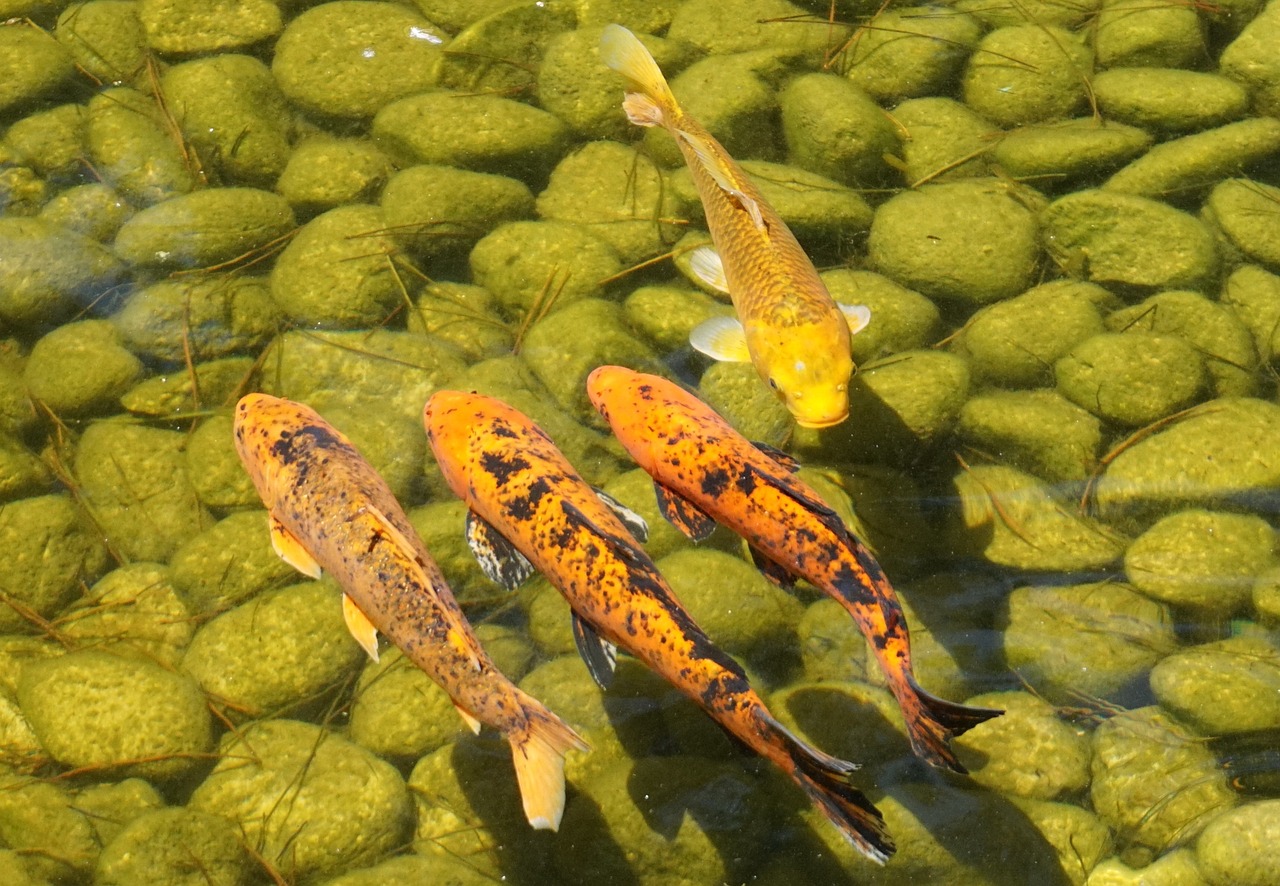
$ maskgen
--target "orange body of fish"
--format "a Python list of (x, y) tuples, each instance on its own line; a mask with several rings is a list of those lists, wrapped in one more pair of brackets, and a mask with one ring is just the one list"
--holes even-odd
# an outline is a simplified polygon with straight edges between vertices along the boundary
[(832, 597), (850, 613), (870, 645), (903, 712), (913, 752), (933, 764), (964, 772), (950, 745), (951, 738), (1003, 712), (950, 703), (922, 690), (912, 673), (908, 628), (897, 594), (871, 553), (851, 534), (839, 516), (809, 487), (794, 476), (797, 465), (781, 451), (767, 451), (738, 434), (724, 419), (690, 393), (670, 381), (615, 365), (596, 368), (588, 379), (588, 396), (635, 461), (653, 477), (663, 515), (692, 539), (704, 538), (719, 522), (748, 541), (756, 563), (768, 577), (785, 587), (802, 577)]
[(587, 747), (577, 734), (535, 699), (520, 690), (496, 669), (476, 638), (444, 578), (381, 477), (342, 434), (306, 405), (261, 394), (248, 394), (235, 409), (234, 432), (236, 450), (269, 512), (273, 546), (285, 560), (313, 578), (328, 570), (344, 591), (343, 604), (348, 626), (373, 658), (377, 656), (376, 628), (448, 693), (467, 725), (478, 732), (481, 722), (502, 732), (510, 742), (526, 815), (533, 827), (557, 829), (564, 805), (563, 753)]
[(581, 478), (545, 434), (524, 415), (497, 400), (474, 394), (441, 390), (430, 399), (423, 414), (428, 438), (447, 483), (470, 509), (468, 535), (479, 560), (490, 576), (512, 588), (537, 568), (562, 592), (573, 612), (575, 640), (595, 679), (606, 686), (611, 678), (617, 647), (629, 652), (702, 707), (724, 729), (789, 774), (848, 839), (866, 855), (882, 863), (894, 849), (876, 808), (847, 781), (855, 766), (805, 745), (774, 719), (738, 664), (714, 645), (682, 607), (654, 564), (632, 536), (637, 518), (622, 522), (617, 503), (603, 498)]

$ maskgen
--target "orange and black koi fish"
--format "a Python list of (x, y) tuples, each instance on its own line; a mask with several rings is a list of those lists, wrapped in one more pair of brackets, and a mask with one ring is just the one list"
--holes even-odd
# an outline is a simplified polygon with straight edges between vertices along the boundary
[(512, 589), (536, 569), (557, 586), (572, 608), (575, 640), (591, 673), (603, 688), (612, 679), (618, 646), (635, 656), (698, 704), (726, 731), (784, 770), (862, 853), (881, 863), (895, 850), (880, 813), (848, 780), (856, 765), (824, 754), (797, 739), (771, 715), (737, 663), (717, 648), (684, 610), (650, 558), (631, 536), (644, 522), (586, 484), (550, 440), (529, 418), (499, 401), (476, 394), (440, 390), (427, 402), (424, 417), (428, 438), (448, 485), (469, 506), (468, 538), (482, 566), (492, 579)]
[(570, 727), (499, 672), (482, 648), (443, 577), (383, 480), (344, 436), (308, 406), (262, 394), (249, 394), (240, 400), (235, 410), (234, 435), (238, 454), (269, 511), (273, 547), (282, 558), (303, 573), (318, 578), (322, 569), (329, 571), (343, 589), (343, 608), (349, 630), (376, 661), (379, 630), (449, 694), (465, 723), (477, 733), (482, 722), (502, 732), (509, 740), (527, 819), (534, 828), (558, 829), (564, 805), (564, 755), (569, 749), (586, 750), (586, 744)]
[(589, 397), (633, 459), (654, 478), (660, 508), (669, 521), (695, 541), (706, 537), (719, 522), (746, 539), (760, 571), (780, 586), (791, 588), (796, 578), (804, 578), (840, 603), (852, 616), (873, 650), (903, 713), (914, 753), (933, 764), (965, 773), (950, 746), (950, 739), (1003, 712), (947, 702), (922, 690), (913, 676), (907, 624), (894, 590), (875, 559), (817, 493), (793, 475), (799, 464), (783, 452), (748, 441), (708, 406), (671, 381), (616, 366), (602, 366), (593, 371), (588, 380)]

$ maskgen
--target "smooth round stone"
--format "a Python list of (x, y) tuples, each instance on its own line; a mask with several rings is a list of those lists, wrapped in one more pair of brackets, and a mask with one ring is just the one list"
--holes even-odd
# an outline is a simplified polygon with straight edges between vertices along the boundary
[(149, 358), (173, 363), (222, 357), (260, 351), (278, 331), (279, 315), (264, 277), (237, 275), (209, 275), (163, 280), (134, 292), (111, 319), (130, 349)]
[(188, 193), (196, 188), (197, 180), (187, 158), (172, 137), (170, 126), (151, 96), (127, 86), (103, 90), (88, 102), (87, 137), (90, 162), (101, 178), (135, 203), (149, 205), (175, 195)]
[(878, 101), (891, 102), (907, 98), (944, 93), (955, 79), (984, 30), (974, 17), (962, 14), (937, 15), (934, 7), (889, 8), (875, 17), (873, 26), (864, 31), (850, 49), (846, 63), (846, 77)]
[(117, 84), (129, 80), (145, 66), (147, 49), (145, 36), (135, 0), (91, 0), (68, 5), (58, 17), (54, 35), (58, 41), (73, 57), (76, 65), (91, 77), (103, 83)]
[[(1034, 23), (1002, 27), (987, 34), (971, 56), (962, 83), (963, 100), (971, 109), (1000, 125), (1008, 127), (1070, 116), (1085, 103), (1085, 76), (1093, 69), (1093, 52), (1075, 35), (1059, 27)], [(1011, 58), (1019, 60), (1019, 64), (1009, 64)]]
[(175, 807), (156, 810), (132, 820), (103, 850), (95, 870), (94, 883), (107, 886), (198, 886), (202, 883), (215, 882), (235, 886), (248, 886), (254, 879), (256, 865), (240, 841), (238, 831), (232, 823), (220, 816)]
[(245, 356), (205, 361), (166, 375), (153, 376), (138, 383), (120, 398), (121, 405), (132, 414), (161, 418), (185, 417), (219, 404), (230, 406), (238, 397), (239, 392), (254, 376), (258, 368), (254, 358)]
[(89, 817), (78, 808), (77, 799), (69, 790), (47, 780), (6, 775), (0, 783), (0, 827), (3, 831), (8, 852), (0, 852), (0, 864), (16, 858), (21, 879), (5, 880), (15, 886), (46, 886), (51, 883), (89, 882), (100, 849)]
[(1250, 332), (1260, 361), (1267, 364), (1280, 350), (1280, 277), (1256, 265), (1243, 265), (1232, 272), (1223, 285), (1219, 299)]
[[(817, 683), (831, 681), (869, 682), (867, 670), (867, 644), (861, 633), (849, 620), (848, 614), (835, 599), (824, 597), (809, 605), (796, 623), (796, 632), (805, 681)], [(913, 664), (917, 652), (913, 645)], [(915, 622), (909, 619), (908, 623), (914, 626)]]
[(270, 0), (236, 0), (232, 2), (194, 3), (189, 0), (139, 0), (138, 12), (150, 49), (162, 53), (184, 55), (250, 48), (281, 33), (282, 13), (278, 5)]
[(1163, 708), (1204, 735), (1218, 736), (1280, 727), (1280, 649), (1264, 638), (1243, 636), (1197, 646), (1170, 655), (1154, 668), (1151, 675), (1152, 691)]
[(1277, 39), (1280, 39), (1280, 7), (1267, 3), (1231, 43), (1224, 48), (1219, 58), (1219, 69), (1222, 74), (1245, 87), (1251, 93), (1253, 108), (1256, 113), (1273, 115), (1280, 111), (1280, 58), (1274, 51)]
[(1071, 28), (1082, 24), (1096, 12), (1101, 0), (1089, 0), (1085, 2), (1064, 4), (1059, 0), (1031, 0), (1020, 8), (993, 6), (983, 0), (959, 0), (954, 7), (965, 11), (990, 27), (999, 27), (1024, 24), (1029, 21)]
[(1220, 231), (1232, 248), (1240, 253), (1248, 260), (1260, 263), (1273, 270), (1280, 270), (1280, 234), (1273, 225), (1259, 224), (1258, 219), (1268, 217), (1280, 203), (1280, 188), (1244, 178), (1234, 178), (1222, 182), (1214, 187), (1205, 203), (1204, 216)]
[(99, 844), (104, 847), (113, 841), (126, 826), (141, 816), (165, 808), (165, 802), (159, 792), (148, 782), (138, 778), (131, 778), (116, 782), (108, 782), (88, 785), (77, 792), (74, 803), (90, 820)]
[(1138, 196), (1099, 190), (1085, 190), (1056, 199), (1040, 215), (1046, 247), (1054, 261), (1074, 276), (1094, 282), (1174, 289), (1197, 289), (1206, 284), (1217, 270), (1217, 253), (1211, 232), (1199, 220), (1164, 203)]
[(25, 444), (4, 431), (0, 431), (0, 503), (40, 494), (49, 490), (53, 481), (53, 475), (44, 461)]
[(872, 98), (852, 83), (834, 74), (813, 73), (800, 75), (790, 82), (780, 97), (783, 131), (791, 164), (851, 186), (867, 186), (888, 178), (888, 169), (883, 156), (899, 152), (898, 131)]
[(1268, 625), (1280, 625), (1280, 568), (1272, 568), (1261, 573), (1256, 579), (1252, 590), (1253, 608), (1259, 620)]
[(1243, 117), (1248, 110), (1249, 98), (1247, 91), (1237, 83), (1219, 74), (1159, 67), (1114, 67), (1094, 74), (1092, 86), (1099, 109), (1105, 118), (1149, 130), (1172, 133), (1200, 131)]
[[(214, 614), (268, 590), (297, 579), (299, 574), (273, 551), (269, 538), (269, 525), (266, 513), (260, 510), (250, 510), (229, 515), (190, 540), (175, 552), (171, 560), (170, 578), (191, 613), (197, 617)], [(229, 419), (224, 427), (230, 429)]]
[(76, 645), (107, 649), (116, 655), (146, 658), (176, 669), (195, 629), (186, 607), (170, 581), (168, 569), (157, 563), (132, 563), (115, 569), (99, 580), (77, 604), (63, 615), (61, 629)]
[(0, 431), (20, 437), (32, 430), (37, 424), (38, 418), (33, 404), (29, 396), (25, 382), (22, 377), (20, 363), (10, 366), (0, 362)]
[(1202, 26), (1196, 10), (1176, 2), (1145, 3), (1140, 0), (1102, 0), (1097, 19), (1094, 44), (1098, 64), (1104, 68), (1141, 66), (1175, 68), (1190, 67), (1200, 62), (1206, 52)]
[(1109, 827), (1097, 815), (1073, 802), (1057, 802), (1012, 798), (1014, 804), (1030, 821), (1055, 851), (1066, 882), (1082, 886), (1087, 882), (1097, 886), (1109, 886), (1092, 881), (1093, 873), (1102, 861), (1114, 851), (1114, 837)]
[(839, 24), (830, 28), (780, 27), (773, 22), (807, 14), (803, 8), (785, 0), (688, 0), (678, 7), (667, 32), (667, 38), (692, 43), (712, 56), (762, 49), (801, 54), (817, 59), (827, 47), (829, 40), (840, 42), (847, 34), (847, 29)]
[[(507, 315), (518, 318), (550, 308), (561, 310), (583, 299), (600, 297), (605, 292), (601, 282), (618, 274), (624, 266), (616, 250), (585, 226), (559, 221), (518, 221), (502, 225), (480, 240), (470, 254), (470, 266), (475, 282), (495, 295)], [(547, 303), (553, 292), (555, 302)]]
[(1054, 587), (1025, 587), (1014, 590), (1008, 599), (1003, 641), (1006, 662), (1038, 692), (1052, 701), (1066, 702), (1083, 694), (1109, 700), (1126, 695), (1162, 657), (1178, 647), (1168, 609), (1119, 582)]
[(476, 20), (456, 35), (438, 61), (435, 71), (437, 86), (469, 92), (516, 95), (535, 86), (538, 65), (543, 57), (546, 45), (557, 35), (574, 29), (576, 16), (568, 3), (514, 4)]
[(1064, 721), (1051, 704), (1025, 691), (985, 693), (966, 700), (966, 705), (1003, 710), (1004, 715), (980, 724), (956, 739), (956, 753), (969, 769), (974, 781), (1001, 794), (1040, 800), (1051, 800), (1083, 791), (1089, 783), (1090, 742), (1086, 732)]
[(47, 32), (31, 24), (6, 27), (0, 31), (0, 112), (6, 115), (23, 106), (34, 102), (62, 88), (75, 74), (73, 56)]
[(1209, 886), (1261, 886), (1280, 881), (1280, 864), (1273, 850), (1280, 840), (1280, 800), (1270, 799), (1242, 805), (1216, 818), (1205, 827), (1195, 844), (1196, 862)]
[(1031, 124), (1014, 129), (996, 144), (992, 153), (994, 159), (1005, 173), (1017, 179), (1034, 181), (1055, 187), (1077, 179), (1088, 178), (1116, 168), (1142, 154), (1150, 148), (1153, 138), (1144, 130), (1111, 120), (1104, 123), (1091, 117), (1058, 122)]
[(212, 750), (212, 722), (204, 697), (192, 678), (142, 658), (124, 658), (91, 648), (25, 666), (17, 692), (23, 711), (46, 750), (63, 766), (100, 768), (163, 782), (180, 780), (201, 767), (200, 755)]
[(483, 872), (474, 861), (461, 855), (454, 856), (441, 851), (428, 856), (414, 855), (395, 856), (370, 867), (364, 867), (325, 881), (325, 886), (382, 886), (386, 884), (439, 883), (451, 886), (487, 886), (492, 883), (496, 873)]
[(1125, 859), (1140, 865), (1150, 862), (1175, 842), (1194, 838), (1208, 822), (1238, 802), (1215, 755), (1200, 736), (1190, 732), (1156, 706), (1126, 711), (1103, 721), (1094, 733), (1090, 798), (1093, 808), (1113, 829), (1129, 836)]
[(406, 327), (409, 332), (425, 333), (454, 345), (470, 362), (511, 354), (514, 344), (514, 330), (500, 320), (494, 297), (486, 288), (469, 284), (442, 281), (426, 285), (406, 318)]
[[(6, 503), (0, 511), (0, 542), (7, 553), (0, 563), (0, 590), (9, 598), (45, 618), (52, 617), (80, 593), (80, 582), (95, 580), (107, 568), (107, 554), (96, 532), (92, 531), (68, 495), (59, 494), (22, 499)], [(0, 608), (0, 629), (9, 632), (27, 629), (30, 623), (12, 607)]]
[(928, 297), (956, 302), (973, 307), (1013, 296), (1030, 287), (1038, 268), (1041, 252), (1035, 214), (1010, 186), (995, 180), (976, 180), (932, 185), (897, 194), (878, 208), (871, 226), (868, 250), (874, 268), (897, 282)]
[(705, 370), (698, 383), (699, 396), (745, 437), (775, 445), (781, 445), (795, 426), (791, 415), (779, 399), (762, 380), (752, 364), (746, 363), (715, 362)]
[(86, 108), (79, 104), (66, 104), (32, 114), (14, 122), (4, 135), (4, 143), (18, 153), (20, 160), (43, 177), (71, 176), (78, 172), (85, 152), (85, 134)]
[(871, 322), (852, 338), (852, 353), (856, 364), (863, 364), (898, 352), (926, 348), (940, 337), (942, 327), (939, 309), (929, 299), (874, 272), (840, 268), (819, 274), (832, 296), (840, 304), (863, 305), (871, 311)]
[(57, 415), (75, 417), (111, 412), (118, 409), (119, 398), (143, 376), (143, 364), (123, 345), (121, 335), (109, 320), (83, 320), (58, 327), (36, 342), (26, 365), (24, 376), (30, 395)]
[(1132, 542), (1125, 554), (1124, 562), (1127, 579), (1138, 589), (1149, 596), (1173, 605), (1225, 614), (1237, 612), (1248, 604), (1256, 576), (1275, 564), (1275, 540), (1271, 526), (1260, 517), (1195, 509), (1180, 511), (1163, 518)]
[(936, 180), (941, 181), (983, 177), (990, 172), (989, 155), (999, 128), (954, 99), (943, 97), (926, 97), (906, 101), (894, 108), (894, 117), (907, 134), (902, 142), (900, 154), (906, 182), (915, 185)]
[(624, 320), (661, 353), (670, 353), (686, 347), (692, 330), (710, 317), (732, 315), (733, 309), (698, 290), (682, 285), (653, 285), (637, 287), (623, 302)]
[(6, 257), (0, 265), (0, 319), (21, 326), (62, 322), (97, 300), (124, 279), (125, 267), (110, 250), (90, 238), (39, 219), (8, 217), (0, 219), (0, 253)]
[(471, 248), (480, 239), (505, 222), (532, 217), (535, 198), (523, 182), (504, 176), (434, 165), (417, 165), (397, 172), (388, 180), (380, 201), (387, 228), (395, 239), (409, 252), (426, 260), (459, 253)]
[(356, 685), (350, 716), (349, 738), (380, 757), (415, 761), (456, 738), (466, 727), (454, 711), (451, 698), (425, 673), (393, 647), (383, 651), (379, 662), (366, 664)]
[(66, 650), (59, 644), (41, 638), (13, 633), (0, 635), (0, 663), (4, 670), (0, 674), (0, 696), (16, 704), (18, 684), (23, 670), (28, 662), (52, 658), (64, 654)]
[(1116, 173), (1102, 185), (1104, 190), (1158, 198), (1173, 194), (1194, 194), (1245, 168), (1249, 168), (1280, 152), (1280, 119), (1257, 117), (1226, 124), (1215, 129), (1184, 136), (1157, 145)]
[(209, 188), (164, 200), (133, 215), (120, 229), (114, 244), (115, 253), (131, 265), (167, 268), (187, 268), (220, 264), (265, 248), (294, 229), (296, 220), (286, 200), (274, 193), (253, 188)]
[(134, 212), (133, 207), (108, 185), (100, 183), (91, 183), (66, 189), (51, 198), (41, 209), (39, 219), (102, 243), (111, 241), (121, 226)]
[(1053, 484), (1080, 482), (1088, 479), (1096, 468), (1103, 440), (1101, 424), (1097, 418), (1050, 390), (994, 391), (974, 396), (962, 407), (956, 429), (959, 438), (976, 449), (992, 456), (1000, 462), (1030, 473)]
[(309, 217), (345, 204), (375, 202), (391, 171), (390, 160), (371, 142), (364, 139), (342, 139), (315, 134), (294, 147), (276, 184), (276, 189), (290, 204), (299, 215)]
[(238, 733), (227, 733), (218, 749), (221, 758), (211, 773), (193, 792), (187, 809), (229, 818), (245, 843), (255, 848), (269, 863), (303, 881), (319, 881), (371, 863), (406, 843), (412, 829), (413, 807), (403, 779), (391, 765), (323, 727), (288, 719), (259, 722)]
[(1194, 404), (1201, 398), (1208, 380), (1203, 360), (1194, 348), (1183, 339), (1170, 335), (1127, 333), (1100, 333), (1080, 343), (1053, 365), (1058, 391), (1068, 399), (1106, 421), (1129, 427), (1143, 427)]

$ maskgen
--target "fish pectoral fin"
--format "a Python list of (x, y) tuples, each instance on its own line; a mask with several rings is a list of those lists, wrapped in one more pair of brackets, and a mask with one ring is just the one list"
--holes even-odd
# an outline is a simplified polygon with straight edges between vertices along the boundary
[(615, 498), (597, 488), (592, 487), (598, 497), (620, 520), (627, 528), (635, 539), (642, 543), (647, 542), (648, 538), (648, 525), (642, 516), (628, 508)]
[(838, 305), (846, 320), (851, 335), (855, 335), (868, 326), (871, 320), (871, 311), (866, 305), (850, 305), (839, 303)]
[(322, 573), (321, 566), (302, 544), (293, 533), (288, 530), (275, 514), (270, 513), (270, 536), (273, 549), (282, 560), (303, 574), (318, 580)]
[(744, 327), (736, 318), (731, 316), (716, 316), (706, 320), (693, 329), (690, 335), (690, 344), (696, 350), (718, 361), (733, 362), (750, 362), (750, 355), (747, 346)]
[(358, 644), (364, 649), (372, 661), (376, 663), (380, 660), (377, 633), (377, 629), (363, 612), (345, 592), (342, 596), (342, 604), (344, 620), (349, 631)]
[(654, 485), (659, 508), (666, 520), (695, 542), (703, 540), (713, 532), (717, 524), (713, 519), (692, 502), (655, 480)]
[(574, 640), (578, 650), (595, 682), (606, 691), (612, 683), (616, 667), (617, 650), (616, 645), (600, 636), (595, 629), (575, 612), (572, 618)]
[(712, 247), (708, 245), (703, 245), (692, 250), (689, 254), (689, 267), (693, 274), (704, 284), (720, 293), (729, 294), (729, 288), (722, 260), (718, 252)]
[(467, 711), (456, 702), (454, 702), (455, 709), (472, 733), (478, 735), (481, 730), (481, 723), (477, 718)]
[(491, 580), (509, 591), (513, 591), (526, 581), (536, 570), (533, 564), (511, 542), (489, 523), (473, 511), (469, 510), (466, 520), (466, 540), (483, 573)]
[(662, 125), (663, 121), (663, 112), (660, 106), (650, 97), (644, 93), (634, 92), (629, 92), (624, 94), (622, 106), (629, 122), (637, 126), (650, 127)]
[(791, 572), (771, 559), (753, 546), (748, 545), (752, 561), (759, 571), (775, 585), (789, 592), (795, 590), (795, 579)]
[(765, 443), (758, 441), (752, 441), (752, 444), (763, 453), (768, 456), (788, 471), (793, 473), (799, 470), (801, 466), (800, 462), (792, 455), (782, 450)]
[(722, 190), (740, 204), (743, 210), (747, 212), (757, 230), (764, 232), (768, 230), (757, 201), (745, 193), (732, 179), (727, 168), (717, 155), (709, 138), (684, 130), (674, 130), (676, 137), (688, 145), (708, 174)]

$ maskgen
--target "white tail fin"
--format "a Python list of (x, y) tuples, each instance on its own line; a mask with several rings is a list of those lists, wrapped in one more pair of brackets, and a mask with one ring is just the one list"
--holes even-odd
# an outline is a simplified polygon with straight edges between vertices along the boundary
[(603, 31), (599, 48), (601, 59), (607, 66), (627, 79), (632, 87), (645, 95), (661, 109), (673, 109), (676, 105), (674, 97), (659, 67), (651, 54), (631, 31), (617, 24), (609, 24)]
[(522, 696), (523, 706), (528, 716), (528, 725), (522, 733), (512, 733), (508, 736), (526, 818), (534, 829), (557, 830), (563, 814), (565, 799), (564, 772), (564, 755), (569, 749), (585, 750), (589, 747), (574, 731), (529, 696)]

